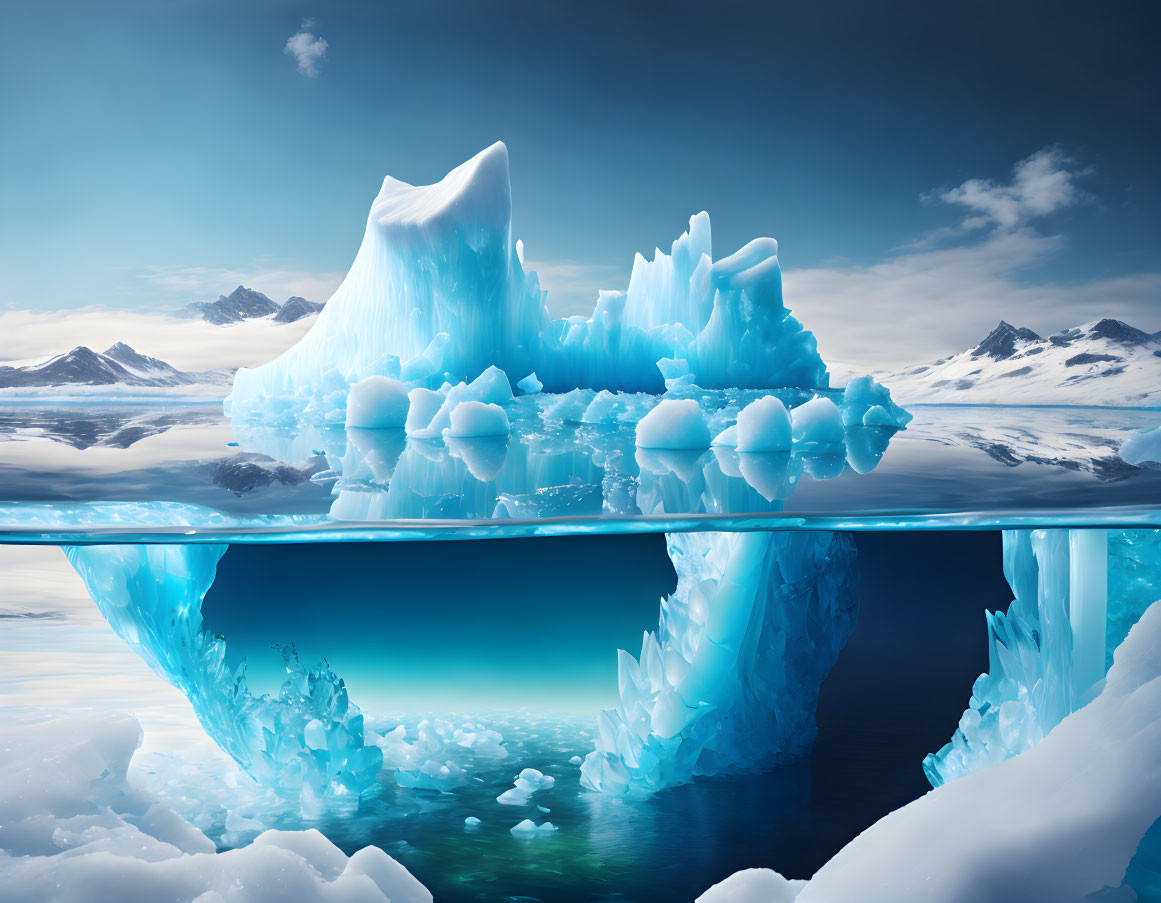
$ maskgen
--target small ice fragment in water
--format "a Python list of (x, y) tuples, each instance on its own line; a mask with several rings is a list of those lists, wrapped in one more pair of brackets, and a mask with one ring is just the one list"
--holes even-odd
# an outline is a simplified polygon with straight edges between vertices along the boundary
[(580, 765), (583, 761), (582, 757), (578, 756), (573, 756), (568, 760), (569, 764), (576, 765)]
[(410, 404), (407, 387), (401, 381), (380, 375), (371, 375), (353, 384), (347, 397), (346, 426), (352, 428), (396, 429), (405, 427), (408, 416)]
[(1120, 457), (1127, 463), (1141, 467), (1161, 467), (1161, 427), (1134, 434), (1121, 445), (1119, 452)]
[(739, 413), (736, 426), (736, 447), (739, 452), (785, 452), (791, 450), (791, 418), (783, 402), (775, 396), (767, 395), (749, 404)]
[(711, 438), (708, 426), (696, 401), (692, 399), (664, 399), (638, 422), (636, 432), (636, 443), (638, 447), (660, 449), (700, 449), (709, 447)]
[(555, 785), (555, 778), (545, 775), (537, 769), (524, 768), (514, 781), (514, 786), (497, 797), (497, 802), (506, 805), (526, 805), (530, 800), (532, 795), (540, 790), (550, 789)]
[(497, 404), (470, 400), (461, 402), (452, 409), (450, 417), (450, 427), (443, 431), (443, 436), (451, 438), (472, 438), (506, 436), (510, 434), (510, 427), (506, 412)]
[(465, 818), (464, 823), (466, 829), (476, 828), (481, 824), (481, 820), (477, 817), (473, 816), (469, 816)]
[(525, 819), (511, 828), (510, 833), (515, 836), (530, 837), (540, 835), (549, 835), (558, 829), (550, 822), (545, 821), (542, 825), (538, 826), (530, 819)]
[(792, 410), (791, 415), (793, 439), (794, 443), (818, 445), (841, 444), (846, 440), (841, 411), (829, 398), (819, 396)]
[(537, 377), (534, 371), (527, 376), (517, 382), (517, 387), (522, 394), (529, 395), (541, 393), (543, 385)]

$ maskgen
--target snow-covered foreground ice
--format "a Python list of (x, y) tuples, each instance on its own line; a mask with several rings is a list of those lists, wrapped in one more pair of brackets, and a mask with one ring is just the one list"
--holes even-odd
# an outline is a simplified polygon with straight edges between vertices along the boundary
[(263, 831), (246, 847), (219, 853), (207, 836), (150, 795), (135, 788), (126, 780), (130, 761), (141, 740), (141, 726), (130, 716), (63, 717), (44, 723), (5, 728), (0, 745), (0, 882), (5, 900), (62, 903), (185, 901), (207, 903), (281, 903), (286, 900), (373, 903), (430, 903), (432, 896), (405, 868), (377, 847), (366, 847), (349, 857), (317, 831)]
[(951, 782), (883, 818), (844, 848), (807, 882), (790, 882), (767, 870), (739, 873), (698, 897), (699, 903), (968, 903), (1134, 901), (1137, 894), (1121, 885), (1140, 841), (1161, 812), (1161, 604), (1152, 605), (1128, 634), (1096, 699), (1062, 720), (1041, 742), (1017, 756)]

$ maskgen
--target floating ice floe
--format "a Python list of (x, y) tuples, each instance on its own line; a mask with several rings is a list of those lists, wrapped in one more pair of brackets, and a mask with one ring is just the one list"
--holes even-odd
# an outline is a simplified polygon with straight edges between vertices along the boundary
[(506, 805), (525, 805), (530, 802), (532, 795), (542, 790), (551, 789), (555, 784), (555, 778), (544, 774), (535, 768), (524, 768), (514, 781), (514, 786), (500, 794), (497, 798), (497, 802)]
[(522, 837), (528, 837), (545, 836), (550, 835), (559, 829), (550, 822), (545, 822), (538, 826), (530, 819), (524, 819), (510, 829), (510, 833), (515, 836)]

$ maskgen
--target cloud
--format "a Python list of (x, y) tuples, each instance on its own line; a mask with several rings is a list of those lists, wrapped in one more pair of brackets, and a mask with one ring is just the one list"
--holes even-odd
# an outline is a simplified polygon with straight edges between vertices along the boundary
[(1042, 264), (1068, 245), (1063, 236), (997, 229), (980, 241), (945, 248), (907, 251), (871, 265), (806, 268), (784, 272), (785, 298), (797, 317), (818, 336), (820, 351), (836, 373), (898, 368), (905, 364), (933, 359), (977, 344), (1001, 318), (1044, 334), (1101, 317), (1121, 318), (1150, 332), (1161, 328), (1156, 301), (1161, 295), (1161, 273), (1141, 273), (1069, 283), (1028, 281), (1021, 277), (1029, 268)]
[(1005, 230), (1017, 229), (1037, 218), (1044, 217), (1087, 199), (1087, 195), (1077, 187), (1076, 179), (1088, 171), (1075, 168), (1075, 161), (1059, 147), (1045, 147), (1014, 166), (1012, 182), (1000, 185), (989, 179), (970, 179), (955, 188), (938, 190), (924, 195), (926, 200), (937, 200), (967, 208), (969, 214), (961, 223), (961, 229), (970, 230), (990, 227)]
[(552, 317), (556, 318), (577, 315), (589, 315), (595, 306), (600, 290), (623, 289), (627, 288), (632, 259), (627, 255), (623, 265), (587, 263), (573, 260), (526, 260), (526, 268), (537, 272), (542, 289), (547, 291), (546, 303)]
[(304, 76), (315, 79), (318, 75), (318, 66), (326, 52), (328, 44), (324, 39), (316, 35), (310, 30), (314, 25), (313, 20), (308, 19), (303, 21), (299, 31), (288, 39), (284, 48), (284, 52), (295, 57), (298, 70)]
[(267, 260), (259, 260), (243, 268), (232, 268), (178, 265), (159, 265), (149, 267), (137, 275), (173, 297), (175, 303), (185, 303), (201, 300), (211, 300), (240, 284), (265, 293), (280, 304), (295, 294), (312, 301), (326, 301), (341, 283), (344, 274), (340, 272), (312, 271), (277, 265)]
[(120, 340), (141, 352), (162, 359), (181, 369), (193, 371), (231, 369), (241, 366), (256, 366), (272, 359), (294, 344), (314, 324), (315, 316), (284, 324), (264, 319), (245, 321), (227, 326), (218, 326), (201, 320), (153, 313), (143, 313), (95, 306), (63, 311), (0, 311), (0, 334), (5, 337), (2, 364), (37, 363), (82, 344), (100, 352)]

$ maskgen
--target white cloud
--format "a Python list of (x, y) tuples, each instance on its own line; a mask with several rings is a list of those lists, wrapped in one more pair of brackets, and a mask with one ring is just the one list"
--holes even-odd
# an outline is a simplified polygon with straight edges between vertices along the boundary
[(314, 316), (286, 324), (261, 319), (220, 326), (196, 319), (97, 307), (61, 311), (0, 311), (0, 335), (4, 336), (2, 364), (39, 362), (82, 344), (100, 352), (120, 340), (141, 352), (162, 359), (183, 370), (215, 370), (258, 365), (272, 359), (294, 344), (314, 324)]
[(965, 229), (975, 229), (993, 227), (1005, 230), (1017, 229), (1036, 218), (1049, 215), (1086, 199), (1086, 195), (1077, 187), (1076, 179), (1086, 171), (1075, 168), (1075, 161), (1059, 147), (1045, 147), (1014, 166), (1012, 182), (1000, 185), (989, 179), (969, 179), (957, 187), (928, 193), (924, 199), (937, 200), (967, 208), (969, 213), (960, 226)]
[(1067, 244), (1061, 236), (1038, 235), (1028, 230), (996, 230), (981, 241), (947, 248), (908, 251), (868, 266), (818, 267), (785, 272), (785, 298), (797, 317), (818, 336), (820, 351), (835, 372), (864, 372), (933, 359), (975, 345), (1001, 318), (1044, 334), (1101, 317), (1120, 318), (1150, 332), (1161, 328), (1157, 302), (1161, 295), (1161, 273), (1141, 273), (1069, 283), (1024, 281), (1021, 273), (1059, 252)]
[(313, 20), (303, 20), (299, 31), (288, 39), (284, 48), (284, 52), (295, 57), (298, 70), (302, 75), (315, 79), (318, 75), (318, 66), (324, 56), (328, 46), (327, 42), (322, 38), (316, 35), (310, 30), (314, 25)]
[(542, 289), (547, 291), (546, 302), (551, 316), (555, 318), (590, 314), (596, 303), (599, 291), (603, 290), (627, 288), (631, 264), (631, 255), (626, 255), (624, 265), (604, 264), (593, 264), (570, 260), (526, 260), (526, 268), (537, 272)]
[(341, 283), (344, 274), (339, 272), (322, 272), (303, 270), (278, 265), (267, 260), (258, 260), (243, 269), (201, 266), (161, 265), (148, 268), (138, 276), (183, 303), (213, 299), (239, 285), (244, 285), (266, 294), (278, 303), (283, 303), (289, 297), (297, 295), (312, 301), (327, 301)]

